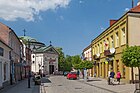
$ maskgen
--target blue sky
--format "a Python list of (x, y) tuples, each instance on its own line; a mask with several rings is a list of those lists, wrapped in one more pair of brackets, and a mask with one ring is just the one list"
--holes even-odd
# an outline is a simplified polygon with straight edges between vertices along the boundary
[[(39, 41), (44, 43), (49, 46), (49, 41), (52, 41), (52, 45), (54, 46), (61, 47), (63, 48), (63, 52), (67, 55), (74, 55), (81, 54), (83, 49), (88, 46), (95, 37), (96, 37), (109, 26), (109, 20), (112, 19), (119, 19), (126, 11), (132, 7), (131, 0), (12, 0), (4, 1), (6, 0), (0, 0), (0, 22), (5, 23), (3, 24), (7, 25), (13, 29), (18, 36), (23, 36), (23, 29), (26, 29), (26, 35), (35, 38)], [(135, 7), (138, 0), (134, 0), (135, 4), (134, 3)], [(8, 8), (5, 7), (8, 6)]]

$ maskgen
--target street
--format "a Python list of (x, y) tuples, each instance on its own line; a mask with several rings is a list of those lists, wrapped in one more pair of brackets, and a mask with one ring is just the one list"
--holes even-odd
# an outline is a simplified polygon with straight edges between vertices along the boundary
[(52, 82), (48, 83), (44, 83), (44, 88), (46, 92), (47, 93), (112, 93), (112, 92), (98, 88), (97, 88), (93, 86), (91, 86), (81, 82), (78, 81), (80, 80), (69, 80), (65, 78), (67, 77), (61, 76), (52, 76), (48, 79)]
[(105, 79), (97, 78), (93, 79), (93, 78), (89, 80), (91, 81), (86, 82), (85, 83), (83, 79), (77, 80), (69, 80), (65, 78), (67, 77), (61, 76), (52, 76), (48, 77), (43, 77), (41, 80), (42, 84), (40, 85), (34, 85), (34, 83), (35, 82), (31, 81), (31, 88), (28, 88), (27, 83), (28, 85), (28, 79), (23, 80), (18, 83), (13, 85), (8, 85), (10, 86), (3, 88), (5, 89), (0, 90), (0, 93), (133, 93), (135, 89), (135, 85), (133, 84), (125, 84), (121, 83), (120, 85), (116, 85), (112, 86), (113, 85), (108, 85)]

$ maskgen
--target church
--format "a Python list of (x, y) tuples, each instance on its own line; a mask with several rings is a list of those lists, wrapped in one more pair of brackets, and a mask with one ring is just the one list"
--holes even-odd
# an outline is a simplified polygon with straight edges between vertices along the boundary
[(32, 64), (31, 69), (32, 69), (31, 71), (36, 73), (40, 73), (40, 72), (47, 75), (49, 74), (53, 74), (58, 72), (58, 58), (59, 54), (57, 50), (50, 44), (49, 46), (40, 47), (34, 50), (31, 56), (32, 60)]
[(56, 47), (55, 47), (51, 44), (51, 40), (50, 43), (50, 44), (51, 45), (47, 46), (43, 43), (38, 41), (35, 39), (28, 36), (23, 36), (19, 37), (26, 41), (29, 41), (31, 52), (31, 72), (36, 73), (40, 73), (48, 75), (49, 74), (54, 74), (58, 72), (58, 61), (59, 53)]

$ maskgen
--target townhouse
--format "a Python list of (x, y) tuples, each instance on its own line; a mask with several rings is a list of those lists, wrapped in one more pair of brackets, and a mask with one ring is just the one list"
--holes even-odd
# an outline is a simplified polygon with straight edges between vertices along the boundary
[[(85, 48), (82, 53), (83, 59), (88, 61), (92, 61), (92, 53), (90, 52), (92, 52), (91, 48), (91, 44)], [(91, 69), (87, 69), (88, 75), (89, 76), (93, 76), (93, 68)]]
[(4, 87), (6, 85), (10, 82), (10, 59), (9, 54), (10, 56), (10, 51), (12, 50), (8, 45), (3, 42), (1, 38), (0, 39), (0, 88)]
[(22, 44), (17, 36), (13, 30), (9, 27), (1, 23), (0, 24), (0, 29), (1, 27), (0, 32), (0, 37), (4, 43), (8, 45), (8, 46), (12, 48), (12, 50), (10, 52), (10, 57), (11, 63), (10, 61), (10, 66), (11, 70), (10, 68), (10, 73), (12, 81), (13, 82), (17, 82), (15, 81), (21, 80), (20, 68), (21, 64), (20, 65), (21, 61), (21, 49), (22, 45), (21, 47)]
[(139, 38), (140, 36), (140, 25), (139, 27), (140, 21), (140, 2), (138, 2), (138, 5), (127, 12), (121, 17), (117, 20), (110, 20), (110, 26), (105, 30), (98, 36), (94, 39), (91, 42), (91, 51), (92, 61), (94, 65), (92, 73), (92, 76), (95, 72), (97, 75), (97, 77), (106, 78), (108, 77), (108, 73), (112, 68), (116, 74), (118, 70), (121, 72), (122, 78), (125, 82), (130, 82), (135, 79), (135, 74), (138, 74), (138, 72), (136, 68), (133, 68), (127, 67), (122, 63), (121, 58), (123, 49), (125, 49), (128, 44), (128, 46), (132, 46), (136, 45), (139, 46), (140, 44)]

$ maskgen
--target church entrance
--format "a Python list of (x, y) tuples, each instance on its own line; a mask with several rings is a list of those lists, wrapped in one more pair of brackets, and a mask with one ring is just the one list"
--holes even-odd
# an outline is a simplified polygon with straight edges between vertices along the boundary
[(53, 74), (54, 70), (54, 65), (49, 65), (49, 74)]

